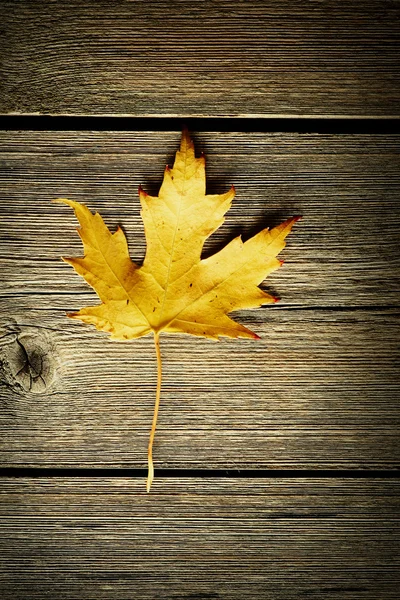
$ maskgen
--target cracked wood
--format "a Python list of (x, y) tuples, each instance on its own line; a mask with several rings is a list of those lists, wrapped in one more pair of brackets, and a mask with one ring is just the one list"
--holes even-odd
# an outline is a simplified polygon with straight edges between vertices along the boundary
[[(241, 231), (248, 237), (254, 232), (296, 213), (304, 214), (302, 226), (285, 251), (286, 264), (262, 286), (283, 299), (276, 306), (254, 311), (241, 311), (237, 318), (263, 338), (257, 342), (214, 343), (170, 337), (162, 347), (165, 370), (165, 389), (157, 443), (157, 468), (395, 468), (399, 459), (398, 370), (399, 226), (400, 160), (398, 136), (381, 135), (339, 136), (252, 133), (195, 133), (197, 145), (206, 152), (209, 177), (209, 193), (217, 193), (234, 183), (238, 192), (225, 225), (209, 241), (206, 252), (212, 253)], [(39, 399), (3, 370), (1, 425), (3, 466), (113, 466), (143, 468), (156, 383), (156, 369), (151, 339), (143, 338), (137, 345), (108, 343), (107, 336), (68, 320), (64, 313), (98, 301), (94, 295), (59, 258), (81, 252), (74, 219), (49, 201), (64, 194), (102, 212), (109, 227), (126, 226), (131, 257), (139, 261), (144, 255), (144, 239), (136, 190), (141, 182), (152, 193), (157, 193), (162, 170), (173, 155), (180, 133), (163, 132), (9, 132), (2, 132), (1, 256), (3, 285), (0, 310), (7, 335), (17, 326), (21, 335), (31, 334), (41, 345), (45, 331), (53, 349), (46, 354), (53, 370)]]
[(301, 0), (266, 0), (203, 2), (195, 4), (186, 0), (175, 2), (136, 0), (99, 0), (95, 3), (81, 0), (31, 2), (2, 1), (2, 92), (0, 106), (2, 113), (81, 115), (183, 116), (325, 116), (399, 116), (400, 69), (399, 56), (399, 2), (389, 0), (308, 2)]

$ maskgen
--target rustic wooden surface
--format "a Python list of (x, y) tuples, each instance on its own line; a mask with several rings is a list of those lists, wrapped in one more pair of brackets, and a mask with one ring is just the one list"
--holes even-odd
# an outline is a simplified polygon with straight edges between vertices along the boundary
[[(198, 151), (206, 151), (210, 192), (222, 192), (234, 183), (238, 194), (223, 226), (207, 243), (206, 252), (214, 252), (240, 231), (247, 235), (299, 212), (304, 217), (291, 235), (284, 253), (285, 266), (266, 280), (264, 287), (283, 298), (276, 306), (238, 313), (237, 318), (261, 335), (262, 341), (224, 340), (218, 343), (186, 336), (163, 336), (164, 379), (161, 410), (155, 448), (155, 467), (182, 468), (396, 468), (399, 464), (398, 361), (400, 136), (212, 133), (194, 134)], [(107, 335), (67, 318), (64, 313), (98, 301), (96, 295), (60, 256), (81, 255), (81, 244), (71, 209), (49, 203), (59, 196), (86, 202), (93, 210), (99, 210), (111, 228), (121, 225), (127, 233), (132, 257), (140, 262), (145, 246), (137, 193), (139, 183), (152, 193), (157, 193), (166, 161), (170, 163), (179, 141), (179, 132), (116, 133), (42, 132), (2, 132), (1, 260), (4, 281), (0, 303), (3, 326), (0, 348), (2, 358), (1, 465), (6, 466), (96, 466), (144, 468), (155, 393), (155, 356), (151, 337), (127, 343), (110, 342)]]
[(72, 0), (12, 1), (1, 1), (2, 25), (1, 49), (2, 61), (0, 111), (4, 113), (79, 114), (123, 115), (229, 116), (399, 116), (400, 70), (399, 56), (400, 38), (400, 8), (398, 0), (370, 0), (366, 2), (334, 0), (262, 0), (202, 2), (152, 0), (96, 0)]
[[(0, 598), (7, 600), (133, 600), (287, 600), (309, 598), (332, 600), (397, 600), (399, 587), (399, 322), (400, 136), (390, 131), (400, 113), (400, 1), (264, 0), (206, 2), (123, 1), (0, 0), (0, 112), (2, 127), (114, 129), (114, 116), (137, 117), (116, 120), (115, 131), (4, 131), (0, 133), (0, 468)], [(295, 214), (303, 214), (284, 250), (285, 265), (262, 285), (283, 300), (276, 305), (235, 315), (262, 337), (260, 341), (224, 340), (219, 343), (183, 336), (162, 336), (164, 375), (161, 410), (154, 452), (156, 476), (151, 495), (145, 493), (146, 452), (155, 394), (156, 365), (150, 337), (127, 343), (111, 343), (105, 334), (66, 318), (65, 313), (97, 302), (96, 296), (59, 256), (82, 254), (72, 210), (49, 202), (60, 195), (84, 202), (102, 214), (110, 228), (124, 227), (133, 259), (141, 262), (145, 247), (137, 193), (139, 183), (150, 193), (157, 193), (165, 164), (171, 162), (180, 139), (171, 117), (216, 117), (194, 121), (204, 133), (193, 132), (197, 148), (207, 155), (208, 192), (218, 194), (234, 184), (238, 193), (224, 225), (206, 244), (205, 254), (213, 253), (241, 231), (245, 237)], [(335, 116), (347, 118), (341, 124), (343, 135), (335, 134)], [(257, 117), (276, 117), (274, 133), (264, 133), (272, 121)], [(333, 134), (301, 133), (310, 127)]]
[(11, 479), (3, 480), (0, 498), (0, 530), (3, 568), (0, 578), (3, 600), (58, 598), (63, 599), (152, 600), (236, 600), (313, 598), (335, 600), (397, 600), (399, 585), (399, 481), (338, 479), (216, 480), (206, 479), (158, 480), (150, 497), (144, 490), (142, 482), (125, 479)]

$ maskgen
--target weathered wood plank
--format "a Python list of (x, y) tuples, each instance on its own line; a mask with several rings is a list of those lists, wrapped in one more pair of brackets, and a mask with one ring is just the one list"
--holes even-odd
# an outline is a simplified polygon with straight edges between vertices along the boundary
[(58, 479), (7, 479), (3, 481), (0, 497), (0, 547), (3, 568), (0, 577), (0, 586), (3, 600), (41, 599), (45, 597), (119, 600), (130, 599), (262, 600), (269, 598), (286, 600), (305, 597), (335, 600), (397, 599), (399, 586), (399, 480), (295, 480), (291, 479), (263, 480), (158, 480), (151, 495), (147, 495), (141, 481), (122, 479), (104, 479), (66, 480)]
[[(398, 313), (353, 311), (341, 313), (329, 311), (288, 311), (264, 310), (249, 321), (243, 313), (241, 321), (255, 328), (262, 338), (259, 342), (224, 340), (217, 344), (207, 340), (178, 336), (163, 336), (162, 341), (164, 372), (162, 403), (155, 445), (155, 467), (206, 468), (396, 468), (400, 460), (398, 399), (399, 381), (398, 356)], [(92, 466), (145, 467), (149, 432), (155, 395), (156, 369), (153, 342), (149, 337), (130, 343), (109, 342), (106, 335), (66, 319), (63, 312), (46, 310), (19, 314), (17, 322), (32, 324), (13, 328), (19, 335), (9, 334), (2, 338), (1, 439), (0, 461), (3, 466)], [(35, 367), (39, 362), (43, 380), (30, 378), (26, 370), (15, 376), (28, 363), (21, 344)]]
[[(217, 344), (201, 339), (170, 336), (161, 341), (164, 360), (163, 403), (156, 440), (156, 467), (300, 467), (391, 467), (399, 465), (398, 406), (398, 311), (399, 155), (398, 138), (389, 136), (340, 136), (241, 134), (196, 135), (199, 148), (207, 150), (211, 191), (220, 192), (233, 182), (239, 194), (225, 224), (208, 246), (208, 252), (217, 249), (240, 230), (248, 232), (300, 212), (305, 216), (285, 250), (286, 266), (267, 281), (266, 288), (282, 296), (282, 302), (274, 307), (239, 313), (238, 318), (264, 338), (259, 342), (225, 340)], [(4, 328), (1, 346), (2, 373), (1, 420), (3, 446), (0, 458), (3, 465), (115, 466), (144, 467), (154, 399), (155, 363), (152, 342), (148, 337), (128, 344), (110, 343), (106, 335), (67, 319), (64, 313), (97, 301), (94, 294), (59, 256), (82, 253), (71, 211), (50, 204), (50, 198), (65, 196), (84, 201), (102, 213), (111, 227), (121, 223), (127, 233), (133, 258), (144, 256), (144, 242), (136, 193), (139, 182), (156, 194), (165, 162), (171, 158), (180, 135), (173, 133), (61, 133), (3, 132), (1, 227), (2, 292), (0, 306)]]
[[(237, 195), (224, 225), (207, 241), (206, 252), (214, 252), (239, 232), (247, 236), (266, 225), (271, 226), (294, 214), (303, 214), (304, 219), (288, 239), (285, 267), (269, 277), (266, 287), (281, 298), (284, 305), (319, 306), (385, 306), (399, 303), (399, 242), (400, 136), (380, 135), (339, 136), (280, 134), (203, 133), (195, 136), (198, 151), (205, 151), (207, 159), (208, 192), (220, 193), (235, 184)], [(122, 225), (127, 234), (132, 257), (140, 263), (144, 255), (145, 245), (137, 189), (141, 183), (149, 193), (157, 194), (166, 163), (171, 161), (179, 143), (180, 133), (164, 132), (65, 133), (53, 132), (1, 132), (0, 139), (2, 145), (0, 183), (2, 194), (0, 231), (2, 270), (7, 286), (3, 293), (12, 295), (48, 293), (47, 301), (42, 295), (42, 305), (70, 308), (57, 298), (59, 293), (87, 293), (87, 285), (58, 257), (81, 253), (81, 242), (75, 232), (76, 222), (71, 210), (66, 207), (50, 204), (50, 200), (59, 196), (85, 202), (94, 210), (99, 210), (111, 228)]]
[(84, 2), (72, 0), (67, 3), (57, 0), (36, 1), (2, 2), (2, 86), (0, 109), (3, 113), (160, 115), (193, 116), (290, 116), (294, 115), (343, 116), (399, 116), (400, 70), (399, 59), (400, 7), (396, 0), (344, 1), (252, 0), (240, 3), (229, 0), (196, 3), (180, 0), (175, 2), (136, 0)]

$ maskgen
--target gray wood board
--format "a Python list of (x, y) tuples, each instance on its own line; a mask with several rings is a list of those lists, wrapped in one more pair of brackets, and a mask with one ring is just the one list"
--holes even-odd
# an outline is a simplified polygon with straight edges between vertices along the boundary
[[(260, 341), (224, 340), (219, 343), (187, 336), (163, 336), (164, 377), (161, 410), (155, 448), (156, 467), (231, 468), (392, 468), (399, 464), (398, 406), (399, 190), (399, 139), (395, 136), (334, 136), (279, 134), (196, 134), (197, 149), (207, 151), (210, 192), (222, 192), (234, 182), (238, 194), (221, 230), (207, 242), (207, 253), (218, 249), (241, 230), (247, 235), (299, 212), (304, 216), (290, 237), (283, 256), (287, 260), (283, 268), (268, 278), (263, 287), (283, 298), (276, 306), (238, 313), (236, 318), (262, 336)], [(132, 257), (140, 261), (145, 248), (136, 189), (140, 183), (151, 193), (157, 193), (165, 163), (170, 162), (179, 140), (177, 133), (112, 133), (2, 132), (2, 192), (0, 230), (3, 286), (0, 301), (3, 326), (2, 356), (2, 466), (103, 466), (144, 467), (155, 392), (155, 359), (152, 339), (145, 338), (129, 343), (111, 343), (104, 334), (66, 318), (64, 313), (98, 301), (94, 292), (60, 259), (60, 255), (81, 255), (81, 243), (75, 231), (76, 222), (69, 208), (49, 203), (59, 195), (82, 201), (102, 213), (111, 228), (121, 224), (127, 233)], [(28, 371), (26, 352), (36, 371)]]
[[(205, 255), (218, 250), (231, 238), (241, 233), (247, 237), (266, 226), (272, 226), (293, 215), (302, 214), (305, 220), (297, 224), (282, 255), (286, 262), (283, 268), (270, 276), (264, 287), (282, 298), (284, 305), (309, 306), (385, 306), (399, 303), (399, 252), (400, 135), (341, 135), (241, 133), (202, 133), (194, 136), (197, 151), (206, 153), (208, 193), (222, 193), (235, 184), (236, 195), (224, 225), (206, 242)], [(86, 203), (92, 210), (98, 210), (112, 230), (121, 224), (127, 235), (132, 258), (139, 262), (144, 258), (145, 244), (137, 190), (140, 183), (148, 193), (157, 194), (166, 163), (171, 164), (179, 143), (180, 134), (171, 132), (112, 132), (96, 133), (25, 132), (0, 132), (1, 155), (1, 227), (3, 275), (7, 280), (7, 292), (13, 295), (51, 293), (43, 302), (60, 305), (59, 295), (67, 293), (87, 294), (88, 287), (59, 256), (81, 255), (81, 242), (75, 231), (77, 223), (70, 208), (51, 204), (50, 199), (65, 197)]]
[(2, 481), (0, 500), (0, 548), (3, 566), (0, 575), (0, 589), (4, 600), (42, 599), (46, 597), (119, 600), (138, 598), (145, 600), (262, 600), (269, 598), (288, 600), (305, 597), (335, 600), (397, 599), (399, 586), (399, 480), (292, 479), (220, 480), (206, 479), (156, 480), (151, 495), (146, 495), (144, 481), (125, 479), (6, 479)]
[(76, 114), (154, 116), (166, 115), (173, 116), (399, 116), (400, 71), (399, 56), (400, 38), (399, 1), (393, 0), (303, 2), (299, 0), (231, 1), (193, 3), (183, 0), (173, 2), (138, 0), (83, 2), (79, 0), (23, 1), (2, 1), (2, 85), (0, 109), (3, 113)]

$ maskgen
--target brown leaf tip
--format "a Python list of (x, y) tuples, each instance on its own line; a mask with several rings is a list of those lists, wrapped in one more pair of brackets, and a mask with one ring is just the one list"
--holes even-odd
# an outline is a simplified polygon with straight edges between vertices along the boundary
[(260, 340), (261, 338), (261, 337), (254, 333), (253, 332), (254, 339)]
[(280, 297), (273, 297), (273, 303), (278, 303), (281, 299)]
[(185, 147), (189, 147), (194, 148), (194, 143), (190, 136), (188, 128), (184, 125), (182, 132), (180, 149), (181, 151), (185, 149)]
[(144, 191), (141, 185), (139, 185), (138, 191), (139, 195), (148, 196), (147, 192)]
[(293, 220), (296, 222), (302, 219), (304, 217), (301, 215), (297, 215), (293, 217)]

